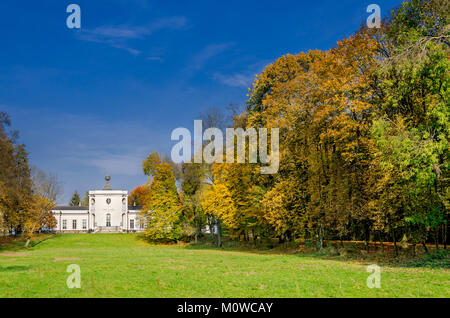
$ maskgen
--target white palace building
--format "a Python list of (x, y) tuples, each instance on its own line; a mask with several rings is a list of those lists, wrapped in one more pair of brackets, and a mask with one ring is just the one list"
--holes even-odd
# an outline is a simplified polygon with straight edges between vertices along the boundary
[(54, 231), (61, 233), (80, 233), (84, 232), (89, 233), (105, 232), (107, 233), (140, 232), (144, 230), (143, 224), (140, 220), (139, 213), (142, 207), (133, 205), (134, 206), (128, 206), (128, 191), (124, 190), (112, 190), (110, 183), (110, 176), (105, 177), (106, 183), (104, 189), (89, 191), (89, 206), (55, 206), (52, 211), (57, 221)]

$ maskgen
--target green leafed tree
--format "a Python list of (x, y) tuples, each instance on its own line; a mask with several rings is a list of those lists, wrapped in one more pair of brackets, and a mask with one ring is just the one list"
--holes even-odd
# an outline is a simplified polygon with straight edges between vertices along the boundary
[(70, 206), (79, 206), (81, 202), (80, 196), (77, 191), (75, 191), (69, 203)]
[(89, 193), (90, 192), (86, 191), (81, 202), (82, 207), (83, 206), (87, 206), (85, 207), (89, 206)]
[(380, 98), (380, 110), (372, 130), (378, 146), (377, 161), (379, 174), (377, 188), (379, 194), (375, 197), (378, 202), (376, 213), (380, 213), (384, 216), (376, 215), (377, 223), (388, 221), (386, 229), (391, 232), (398, 228), (403, 230), (412, 244), (425, 243), (428, 237), (433, 237), (437, 248), (441, 229), (443, 229), (445, 239), (447, 229), (449, 202), (449, 165), (448, 161), (450, 133), (450, 95), (448, 89), (450, 81), (449, 42), (449, 26), (448, 1), (428, 0), (411, 0), (403, 3), (393, 14), (386, 31), (384, 44), (386, 53), (376, 74), (377, 91)]

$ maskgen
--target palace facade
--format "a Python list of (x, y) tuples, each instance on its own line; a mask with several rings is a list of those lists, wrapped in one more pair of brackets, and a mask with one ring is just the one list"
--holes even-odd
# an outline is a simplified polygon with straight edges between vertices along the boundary
[(142, 207), (134, 205), (129, 206), (128, 197), (128, 191), (124, 190), (112, 190), (110, 183), (110, 176), (105, 177), (106, 183), (104, 189), (89, 191), (89, 206), (55, 206), (52, 211), (58, 223), (53, 230), (60, 233), (95, 233), (102, 232), (107, 233), (140, 232), (144, 230), (144, 225), (139, 216)]

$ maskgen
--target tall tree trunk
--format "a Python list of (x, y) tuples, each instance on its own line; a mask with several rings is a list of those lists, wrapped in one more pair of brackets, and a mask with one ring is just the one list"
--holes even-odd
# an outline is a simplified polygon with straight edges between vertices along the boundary
[(393, 229), (392, 229), (392, 233), (393, 241), (394, 246), (395, 256), (398, 257), (398, 248), (395, 234), (395, 230)]
[(210, 219), (209, 224), (210, 233), (210, 237), (213, 243), (215, 240), (215, 225), (216, 219), (217, 218), (213, 217), (215, 219), (208, 218)]
[(369, 246), (370, 234), (370, 230), (368, 224), (364, 224), (364, 228), (365, 242), (365, 248), (368, 255), (369, 253)]
[(380, 230), (378, 237), (379, 235), (379, 240), (382, 252), (384, 255), (384, 241), (383, 236)]
[(284, 240), (285, 244), (284, 242), (284, 248), (287, 249), (289, 240), (289, 237), (288, 232), (285, 232), (284, 237), (285, 238)]
[(255, 233), (254, 229), (252, 229), (252, 238), (255, 246), (257, 246), (257, 235)]
[(317, 237), (316, 242), (316, 249), (320, 251), (323, 247), (323, 229), (322, 225), (319, 225), (316, 236)]
[(221, 225), (221, 221), (219, 220), (217, 220), (217, 245), (218, 247), (222, 247), (222, 242)]
[(416, 256), (416, 252), (415, 249), (416, 245), (414, 242), (411, 247), (412, 249), (412, 256), (415, 257)]
[(448, 224), (444, 224), (444, 231), (443, 235), (444, 247), (445, 251), (447, 248), (447, 236)]
[(436, 250), (439, 250), (439, 228), (438, 226), (435, 230), (435, 239), (434, 237), (435, 242), (435, 246)]
[(30, 238), (27, 238), (27, 240), (24, 247), (27, 248), (28, 248), (29, 244), (31, 240)]
[(422, 242), (423, 247), (425, 251), (425, 253), (429, 254), (428, 253), (428, 249), (426, 245), (426, 244), (425, 240), (424, 242)]

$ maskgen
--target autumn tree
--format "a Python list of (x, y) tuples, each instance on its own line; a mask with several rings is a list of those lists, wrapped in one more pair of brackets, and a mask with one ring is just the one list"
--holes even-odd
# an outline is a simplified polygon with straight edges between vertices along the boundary
[[(370, 240), (392, 240), (397, 253), (397, 240), (406, 235), (414, 250), (417, 243), (425, 244), (432, 233), (437, 249), (439, 240), (447, 242), (449, 195), (448, 143), (449, 139), (449, 97), (448, 2), (440, 0), (411, 0), (403, 2), (382, 25), (380, 29), (361, 28), (326, 51), (315, 50), (282, 56), (263, 70), (256, 78), (250, 91), (245, 112), (233, 115), (231, 127), (254, 128), (280, 128), (280, 166), (278, 174), (267, 176), (258, 175), (260, 165), (216, 163), (208, 166), (206, 182), (200, 201), (203, 211), (231, 234), (248, 238), (248, 231), (287, 240), (301, 237), (315, 240), (317, 248), (321, 249), (325, 238), (349, 239), (364, 240), (367, 252)], [(210, 110), (205, 119), (208, 124), (224, 125), (216, 110)], [(183, 195), (190, 192), (183, 189)]]
[(0, 214), (4, 230), (17, 234), (21, 234), (23, 230), (25, 212), (32, 201), (32, 187), (31, 174), (28, 159), (28, 154), (25, 149), (25, 145), (16, 143), (17, 137), (17, 133), (6, 130), (10, 125), (10, 120), (8, 115), (4, 112), (0, 112)]
[(171, 166), (166, 162), (162, 161), (158, 153), (154, 152), (147, 157), (143, 164), (143, 169), (145, 174), (149, 175), (148, 193), (143, 200), (143, 209), (141, 215), (145, 221), (145, 235), (149, 240), (156, 241), (176, 240), (180, 238), (182, 234), (181, 221), (180, 217), (181, 213), (180, 205), (174, 174)]
[(50, 229), (55, 227), (57, 222), (55, 217), (53, 216), (52, 209), (55, 205), (54, 202), (45, 197), (38, 194), (35, 194), (28, 208), (25, 212), (26, 216), (24, 219), (23, 230), (24, 236), (26, 240), (25, 247), (28, 247), (32, 237), (34, 233), (40, 230), (45, 227)]
[(14, 231), (15, 235), (23, 234), (26, 239), (25, 245), (27, 248), (33, 234), (39, 231), (44, 227), (53, 228), (56, 221), (51, 212), (51, 210), (57, 197), (61, 192), (61, 187), (55, 175), (47, 174), (35, 167), (31, 169), (28, 162), (28, 154), (25, 150), (25, 145), (16, 144), (17, 133), (8, 133), (6, 129), (10, 124), (9, 118), (6, 113), (0, 112), (0, 211), (1, 225), (3, 229), (10, 232)]
[(183, 224), (185, 235), (189, 236), (193, 235), (196, 243), (197, 243), (199, 234), (201, 235), (207, 221), (207, 215), (205, 214), (201, 205), (201, 197), (205, 188), (206, 172), (207, 167), (203, 164), (189, 163), (184, 163), (182, 166), (182, 179), (181, 183), (182, 197), (182, 206)]
[(142, 206), (144, 203), (145, 198), (149, 193), (150, 189), (148, 184), (143, 184), (145, 185), (138, 186), (131, 191), (129, 195), (128, 201), (130, 205), (137, 205)]
[[(439, 231), (443, 228), (445, 238), (447, 229), (449, 200), (449, 168), (448, 157), (450, 125), (449, 92), (449, 38), (448, 33), (449, 17), (445, 1), (432, 0), (428, 1), (411, 0), (405, 2), (394, 12), (386, 29), (386, 35), (383, 42), (384, 54), (382, 61), (375, 75), (380, 107), (373, 130), (379, 150), (377, 159), (379, 174), (377, 187), (378, 195), (375, 201), (379, 210), (375, 215), (378, 221), (388, 218), (391, 232), (397, 227), (408, 235), (408, 239), (413, 245), (413, 254), (415, 244), (422, 243), (425, 248), (428, 230), (432, 230), (435, 243), (438, 249)], [(391, 233), (395, 243), (396, 234)]]
[[(269, 84), (260, 83), (262, 77), (257, 79), (249, 101), (249, 123), (253, 125), (263, 124), (267, 128), (280, 127), (280, 173), (276, 178), (278, 183), (265, 195), (264, 206), (267, 218), (280, 236), (286, 233), (302, 233), (315, 235), (320, 249), (326, 229), (333, 235), (342, 236), (348, 234), (349, 224), (353, 221), (364, 229), (366, 241), (368, 240), (371, 221), (366, 207), (370, 197), (365, 177), (371, 165), (371, 154), (373, 150), (373, 141), (370, 135), (371, 109), (374, 107), (371, 102), (372, 90), (370, 76), (376, 66), (377, 44), (372, 31), (363, 28), (352, 36), (339, 42), (335, 47), (325, 52), (312, 51), (288, 58), (296, 62), (286, 67), (286, 58), (279, 59), (266, 70), (271, 74)], [(292, 196), (286, 193), (286, 189), (297, 189), (299, 194)], [(284, 212), (284, 217), (277, 218), (277, 208)], [(266, 85), (270, 85), (268, 91), (260, 89)], [(258, 98), (262, 91), (266, 91), (262, 98)]]
[[(193, 207), (198, 215), (191, 220), (196, 220), (194, 227), (199, 231), (199, 226), (205, 217), (210, 229), (212, 239), (216, 238), (217, 244), (220, 248), (222, 244), (222, 220), (218, 215), (219, 212), (210, 207), (205, 206), (203, 203), (207, 190), (210, 195), (210, 191), (215, 184), (215, 176), (212, 169), (214, 164), (205, 164), (190, 166), (184, 163), (183, 168), (186, 173), (184, 188), (187, 190), (184, 192), (182, 182), (183, 198), (183, 202), (187, 204), (186, 208), (192, 211), (188, 214), (192, 215)], [(209, 107), (203, 112), (199, 114), (203, 124), (203, 129), (216, 128), (223, 130), (233, 126), (233, 118), (237, 113), (237, 106), (231, 103), (226, 110), (218, 107)]]
[(33, 195), (32, 200), (29, 204), (28, 208), (24, 211), (24, 236), (26, 239), (25, 247), (29, 247), (28, 246), (34, 233), (40, 231), (44, 228), (51, 229), (56, 226), (56, 218), (53, 216), (52, 209), (55, 205), (55, 202), (62, 192), (62, 187), (55, 174), (47, 173), (36, 167), (32, 167), (32, 187)]

